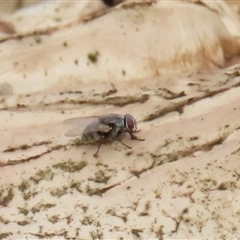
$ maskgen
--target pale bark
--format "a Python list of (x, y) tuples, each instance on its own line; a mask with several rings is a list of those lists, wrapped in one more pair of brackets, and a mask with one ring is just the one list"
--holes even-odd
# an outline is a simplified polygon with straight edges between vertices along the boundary
[[(4, 17), (0, 20), (13, 25), (16, 33), (3, 32), (0, 41), (0, 181), (0, 239), (24, 239), (37, 237), (91, 239), (238, 239), (240, 235), (240, 179), (239, 155), (240, 101), (239, 87), (240, 83), (239, 46), (239, 21), (237, 13), (224, 2), (213, 3), (169, 2), (163, 1), (139, 3), (125, 2), (109, 9), (101, 3), (70, 2), (42, 3)], [(130, 141), (128, 134), (121, 139), (133, 149), (127, 149), (116, 141), (109, 145), (103, 145), (97, 158), (93, 158), (97, 145), (83, 145), (74, 138), (66, 138), (63, 134), (72, 127), (64, 124), (64, 120), (73, 117), (108, 114), (109, 113), (131, 114), (137, 119), (140, 130), (136, 135), (146, 141)]]

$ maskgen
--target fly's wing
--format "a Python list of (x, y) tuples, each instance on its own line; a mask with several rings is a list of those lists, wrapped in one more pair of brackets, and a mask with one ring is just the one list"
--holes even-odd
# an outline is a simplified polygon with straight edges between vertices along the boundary
[(92, 133), (107, 133), (113, 128), (105, 124), (103, 124), (98, 121), (94, 121), (91, 123), (84, 129), (83, 134)]
[(87, 126), (90, 122), (97, 120), (100, 120), (111, 119), (115, 117), (116, 118), (123, 118), (123, 116), (119, 114), (116, 114), (112, 113), (114, 114), (110, 114), (99, 116), (92, 116), (82, 117), (78, 117), (70, 118), (64, 121), (63, 122), (63, 123), (73, 125), (78, 125), (78, 124)]
[(100, 116), (90, 116), (88, 117), (76, 117), (67, 119), (64, 121), (63, 122), (63, 123), (73, 125), (84, 125), (86, 126), (90, 123), (94, 121), (98, 120), (98, 118), (102, 117)]
[(93, 116), (89, 117), (77, 117), (68, 119), (63, 122), (64, 123), (73, 125), (77, 125), (71, 129), (67, 132), (65, 134), (66, 137), (74, 137), (84, 134), (92, 132), (96, 132), (101, 131), (99, 132), (105, 133), (109, 132), (112, 128), (109, 126), (103, 123), (100, 123), (98, 119), (99, 119), (99, 116)]
[(87, 127), (88, 126), (93, 123), (97, 124), (98, 122), (98, 116), (93, 116), (89, 117), (76, 117), (68, 119), (64, 121), (63, 122), (63, 123), (72, 125), (76, 125), (74, 127), (67, 132), (65, 134), (66, 137), (73, 137), (77, 136), (82, 135), (83, 132)]
[(84, 128), (77, 126), (73, 128), (64, 134), (64, 136), (69, 137), (73, 137), (77, 136), (82, 135)]

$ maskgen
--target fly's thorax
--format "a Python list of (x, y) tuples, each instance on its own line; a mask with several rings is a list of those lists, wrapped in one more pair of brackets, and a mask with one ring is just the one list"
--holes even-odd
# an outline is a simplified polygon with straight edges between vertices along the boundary
[(112, 114), (110, 115), (109, 115), (102, 117), (98, 119), (100, 123), (102, 123), (112, 127), (120, 127), (120, 128), (125, 126), (124, 119), (121, 115), (116, 114)]
[(125, 127), (124, 125), (118, 126), (117, 125), (113, 127), (111, 131), (111, 136), (114, 137), (118, 136), (120, 134), (124, 131)]
[(113, 140), (121, 133), (125, 130), (125, 124), (123, 116), (122, 116), (118, 114), (111, 114), (102, 117), (98, 119), (100, 124), (103, 124), (109, 126), (111, 129), (106, 136), (103, 136), (110, 141)]

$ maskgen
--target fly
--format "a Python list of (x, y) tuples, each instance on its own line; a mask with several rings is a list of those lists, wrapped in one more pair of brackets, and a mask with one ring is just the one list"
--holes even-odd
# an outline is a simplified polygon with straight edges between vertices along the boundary
[(130, 136), (132, 140), (144, 141), (146, 139), (140, 139), (133, 134), (140, 131), (137, 128), (136, 120), (130, 114), (126, 114), (123, 116), (119, 114), (107, 114), (109, 115), (86, 117), (77, 117), (68, 119), (64, 121), (64, 123), (76, 125), (64, 135), (67, 137), (73, 137), (81, 135), (83, 144), (90, 144), (94, 143), (99, 142), (99, 144), (96, 153), (92, 156), (96, 157), (102, 144), (102, 143), (111, 142), (116, 140), (126, 147), (131, 149), (131, 147), (120, 141), (119, 137), (122, 133), (127, 132)]

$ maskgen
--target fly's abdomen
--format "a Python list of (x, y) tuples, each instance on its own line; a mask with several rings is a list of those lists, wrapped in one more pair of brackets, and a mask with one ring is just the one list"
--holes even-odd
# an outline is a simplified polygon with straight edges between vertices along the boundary
[(96, 142), (100, 140), (101, 138), (101, 136), (96, 132), (89, 132), (82, 135), (82, 141), (84, 144), (88, 144)]

